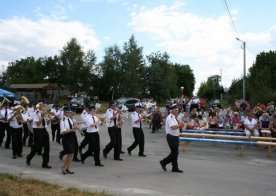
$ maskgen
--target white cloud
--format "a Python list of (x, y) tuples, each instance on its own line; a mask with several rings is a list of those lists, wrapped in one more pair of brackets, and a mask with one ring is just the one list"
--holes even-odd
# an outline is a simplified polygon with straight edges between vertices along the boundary
[[(131, 13), (132, 19), (130, 26), (137, 32), (143, 33), (156, 42), (158, 50), (167, 51), (171, 57), (171, 60), (178, 63), (189, 64), (195, 75), (196, 79), (196, 91), (202, 81), (206, 81), (209, 76), (216, 74), (220, 75), (220, 71), (222, 68), (222, 78), (223, 86), (229, 87), (233, 79), (240, 78), (243, 73), (243, 50), (239, 48), (241, 44), (235, 39), (236, 35), (232, 27), (229, 19), (227, 15), (214, 18), (208, 18), (186, 12), (181, 12), (178, 8), (184, 5), (178, 3), (170, 6), (161, 5), (150, 9), (137, 9), (137, 12)], [(247, 68), (251, 66), (257, 54), (263, 50), (267, 51), (275, 46), (275, 42), (276, 26), (268, 32), (258, 34), (252, 33), (248, 33), (240, 36), (247, 44)]]
[(75, 37), (81, 45), (86, 52), (89, 48), (95, 50), (99, 49), (100, 43), (93, 30), (88, 25), (81, 23), (77, 21), (59, 21), (51, 19), (46, 19), (46, 18), (35, 21), (25, 18), (11, 18), (13, 19), (0, 20), (0, 65), (5, 65), (9, 62), (30, 56), (38, 57), (58, 55), (63, 46), (73, 37)]

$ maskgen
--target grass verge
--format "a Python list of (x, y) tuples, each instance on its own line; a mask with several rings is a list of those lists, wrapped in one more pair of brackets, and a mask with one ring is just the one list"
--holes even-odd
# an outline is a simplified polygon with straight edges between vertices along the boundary
[(52, 196), (56, 195), (63, 196), (111, 196), (111, 195), (104, 192), (100, 193), (94, 193), (85, 191), (81, 191), (75, 188), (66, 188), (48, 183), (43, 181), (33, 179), (29, 178), (24, 178), (8, 174), (2, 173), (0, 173), (0, 196), (27, 196), (31, 195), (42, 196)]

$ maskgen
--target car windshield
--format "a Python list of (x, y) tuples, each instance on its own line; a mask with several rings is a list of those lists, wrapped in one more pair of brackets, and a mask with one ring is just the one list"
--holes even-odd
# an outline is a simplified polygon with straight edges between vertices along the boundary
[(83, 99), (81, 98), (74, 98), (71, 100), (71, 104), (72, 103), (82, 104)]

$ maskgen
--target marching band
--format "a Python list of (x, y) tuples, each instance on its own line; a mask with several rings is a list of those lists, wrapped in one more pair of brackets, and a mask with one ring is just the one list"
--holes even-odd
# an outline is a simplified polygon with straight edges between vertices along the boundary
[[(41, 102), (31, 105), (28, 99), (22, 96), (21, 102), (17, 105), (13, 106), (10, 101), (6, 98), (0, 104), (0, 146), (5, 136), (5, 130), (7, 134), (5, 148), (10, 148), (10, 143), (12, 140), (12, 159), (22, 157), (23, 146), (25, 146), (28, 138), (28, 146), (32, 148), (26, 158), (26, 163), (29, 167), (35, 155), (42, 155), (42, 167), (48, 169), (52, 168), (49, 164), (50, 160), (50, 137), (47, 128), (51, 129), (51, 139), (62, 145), (62, 151), (58, 154), (61, 161), (66, 154), (61, 170), (62, 174), (75, 174), (72, 170), (72, 161), (81, 162), (83, 165), (85, 161), (90, 155), (94, 157), (95, 166), (101, 167), (105, 166), (101, 163), (100, 156), (100, 143), (99, 126), (106, 125), (110, 140), (103, 150), (103, 156), (106, 160), (109, 152), (114, 149), (113, 160), (122, 161), (120, 154), (124, 154), (122, 147), (122, 128), (126, 118), (128, 118), (127, 108), (121, 107), (116, 105), (115, 101), (109, 102), (109, 107), (104, 115), (100, 116), (96, 114), (97, 107), (93, 106), (85, 106), (83, 111), (80, 116), (81, 122), (77, 123), (73, 117), (75, 113), (66, 105), (59, 109), (57, 105), (50, 106)], [(130, 116), (133, 129), (134, 142), (126, 149), (130, 156), (132, 151), (139, 145), (139, 156), (146, 157), (144, 153), (144, 145), (145, 141), (142, 126), (142, 122), (148, 120), (148, 116), (142, 113), (140, 102), (135, 105), (135, 110)], [(84, 138), (79, 145), (76, 133), (78, 130)], [(86, 152), (82, 150), (88, 145)], [(77, 158), (80, 153), (80, 160)]]

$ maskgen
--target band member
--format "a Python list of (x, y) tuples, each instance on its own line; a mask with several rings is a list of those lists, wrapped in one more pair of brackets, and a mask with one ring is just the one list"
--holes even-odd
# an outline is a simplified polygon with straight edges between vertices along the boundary
[(82, 129), (82, 133), (81, 133), (84, 137), (84, 138), (81, 142), (79, 146), (79, 153), (82, 154), (82, 150), (85, 146), (89, 144), (89, 141), (87, 133), (87, 126), (85, 122), (85, 119), (88, 114), (89, 116), (89, 110), (87, 106), (85, 106), (83, 112), (81, 114), (81, 121), (83, 125)]
[(50, 123), (50, 118), (47, 118), (47, 116), (43, 110), (42, 105), (43, 107), (43, 103), (38, 103), (36, 106), (36, 110), (32, 117), (33, 123), (32, 125), (34, 134), (34, 144), (32, 145), (30, 154), (26, 157), (26, 164), (30, 166), (31, 161), (35, 154), (41, 152), (41, 151), (43, 147), (43, 151), (42, 158), (43, 158), (42, 167), (45, 168), (49, 169), (52, 167), (48, 165), (49, 159), (50, 148), (49, 143), (49, 135), (46, 129), (47, 127)]
[[(30, 134), (30, 131), (28, 127), (28, 121), (30, 118), (28, 113), (28, 109), (29, 107), (30, 106), (26, 105), (23, 112), (21, 113), (22, 117), (26, 120), (24, 124), (23, 122), (23, 146), (27, 145), (26, 144), (26, 141)], [(30, 137), (29, 140), (30, 142)]]
[(21, 113), (20, 108), (21, 107), (16, 107), (12, 110), (14, 111), (8, 114), (8, 120), (10, 123), (10, 129), (12, 137), (12, 149), (13, 159), (15, 159), (18, 157), (22, 157), (22, 151), (23, 147), (22, 140), (23, 124), (26, 123), (27, 123), (27, 119), (25, 119)]
[(75, 173), (71, 171), (72, 160), (73, 158), (73, 154), (75, 151), (75, 132), (78, 128), (78, 127), (73, 121), (71, 118), (73, 115), (74, 114), (69, 107), (64, 107), (66, 108), (63, 108), (64, 113), (64, 117), (62, 119), (60, 123), (60, 128), (62, 140), (63, 152), (67, 155), (63, 165), (62, 168), (62, 172), (64, 175), (67, 174), (73, 174)]
[[(76, 132), (73, 132), (75, 144), (75, 148), (73, 149), (75, 149), (73, 159), (74, 162), (80, 162), (80, 159), (78, 157), (78, 150), (79, 152), (78, 146), (78, 142)], [(65, 154), (66, 153), (62, 150), (61, 152), (60, 150), (59, 157), (61, 161), (62, 159)], [(61, 118), (65, 117), (64, 116), (64, 110), (62, 109), (61, 108), (60, 113)], [(68, 105), (64, 105), (63, 109), (64, 108), (69, 107)], [(74, 121), (74, 120), (72, 117), (71, 119)]]
[(60, 115), (60, 111), (57, 105), (54, 105), (52, 109), (51, 108), (51, 112), (53, 115), (51, 121), (52, 138), (52, 141), (54, 141), (56, 137), (56, 142), (59, 144), (60, 144), (61, 135), (60, 134), (60, 119), (61, 121)]
[[(32, 124), (33, 122), (32, 118), (34, 113), (35, 113), (36, 109), (36, 104), (34, 103), (33, 102), (32, 106), (28, 107), (27, 109), (27, 113), (26, 113), (28, 121), (27, 119), (27, 121), (28, 131), (29, 129), (28, 136), (28, 147), (31, 147), (33, 144), (33, 140), (34, 140)], [(23, 141), (24, 143), (24, 140)]]
[(133, 143), (127, 150), (129, 155), (131, 155), (131, 151), (139, 145), (139, 156), (143, 157), (147, 157), (146, 156), (144, 153), (144, 135), (142, 127), (142, 123), (143, 119), (142, 115), (139, 113), (141, 113), (141, 109), (142, 107), (140, 103), (136, 103), (135, 106), (135, 110), (131, 115), (131, 123), (132, 123), (134, 139), (135, 139)]
[(181, 130), (184, 126), (182, 123), (178, 124), (178, 122), (176, 118), (179, 112), (176, 104), (174, 104), (169, 108), (170, 110), (170, 114), (167, 116), (166, 121), (165, 130), (166, 128), (166, 135), (167, 141), (171, 151), (169, 155), (167, 157), (160, 161), (161, 166), (164, 171), (166, 171), (166, 165), (170, 163), (172, 163), (172, 172), (176, 172), (180, 173), (184, 172), (178, 168), (178, 164), (179, 144), (179, 140), (180, 128)]
[(96, 113), (96, 109), (94, 106), (90, 106), (92, 107), (89, 107), (89, 114), (86, 116), (85, 121), (88, 126), (87, 129), (87, 136), (89, 141), (89, 145), (88, 149), (85, 153), (81, 155), (81, 162), (84, 163), (85, 159), (92, 154), (92, 150), (94, 152), (94, 156), (95, 166), (98, 166), (103, 167), (103, 166), (100, 161), (99, 154), (100, 156), (100, 139), (98, 131), (99, 131), (99, 125), (101, 125), (101, 123), (97, 116), (95, 115)]
[[(9, 105), (10, 101), (7, 99), (6, 99), (2, 101), (2, 109), (0, 111), (0, 147), (2, 143), (5, 136), (5, 130), (7, 135), (6, 139), (5, 146), (6, 149), (10, 149), (11, 138), (11, 134), (9, 129), (8, 114), (12, 111), (9, 109)], [(6, 100), (8, 101), (5, 101)]]
[(117, 110), (117, 117), (118, 121), (117, 125), (116, 130), (118, 134), (119, 142), (119, 148), (120, 154), (124, 154), (126, 152), (122, 151), (122, 128), (124, 121), (124, 114), (122, 108), (122, 106), (119, 106)]
[(109, 138), (110, 136), (110, 142), (108, 143), (103, 151), (103, 154), (104, 158), (107, 158), (107, 154), (114, 148), (114, 160), (120, 161), (124, 160), (120, 158), (119, 139), (119, 135), (117, 131), (116, 132), (117, 121), (117, 117), (115, 109), (116, 109), (115, 101), (111, 101), (109, 104), (109, 109), (107, 109), (105, 117), (106, 117), (106, 124), (108, 128)]

